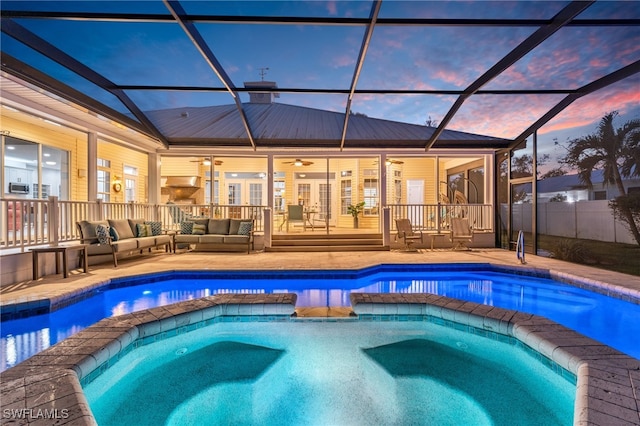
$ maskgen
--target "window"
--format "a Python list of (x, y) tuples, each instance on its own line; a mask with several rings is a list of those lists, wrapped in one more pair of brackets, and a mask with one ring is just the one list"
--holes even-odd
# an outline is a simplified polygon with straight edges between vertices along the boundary
[[(211, 172), (206, 170), (205, 175), (206, 179), (205, 184), (205, 204), (211, 203), (211, 190), (210, 192), (211, 184)], [(219, 176), (219, 172), (216, 170), (214, 175), (216, 179), (214, 181), (214, 197), (213, 204), (219, 204), (219, 180), (217, 179)]]
[(311, 185), (312, 184), (305, 183), (302, 183), (298, 184), (298, 192), (297, 196), (298, 204), (301, 205), (310, 205)]
[(365, 203), (363, 214), (365, 216), (378, 215), (378, 209), (379, 200), (378, 195), (378, 186), (377, 169), (365, 169), (363, 172), (364, 179), (363, 188), (363, 200)]
[(132, 202), (136, 201), (136, 191), (137, 183), (138, 169), (134, 167), (124, 165), (125, 183), (125, 202)]
[(593, 196), (595, 197), (592, 199), (597, 200), (605, 200), (607, 199), (606, 194), (606, 190), (602, 191), (594, 191)]
[[(9, 183), (25, 184), (29, 189), (28, 197), (36, 199), (45, 199), (51, 196), (56, 196), (62, 200), (69, 200), (69, 152), (43, 145), (7, 136), (5, 140), (4, 151), (4, 176), (5, 184), (4, 193), (7, 194)], [(41, 157), (38, 156), (41, 149)]]
[(274, 208), (275, 212), (284, 212), (285, 208), (285, 184), (284, 180), (274, 180)]
[(110, 183), (111, 179), (110, 174), (110, 169), (111, 165), (109, 160), (98, 158), (97, 161), (98, 170), (97, 171), (97, 198), (102, 200), (106, 202), (110, 202)]
[(484, 167), (477, 167), (479, 168), (469, 169), (468, 174), (469, 184), (467, 198), (470, 203), (484, 204)]
[(348, 207), (352, 202), (352, 183), (351, 179), (341, 180), (340, 195), (340, 212), (343, 216), (348, 214)]
[(98, 169), (97, 172), (97, 198), (102, 200), (106, 202), (110, 202), (110, 172), (108, 171)]

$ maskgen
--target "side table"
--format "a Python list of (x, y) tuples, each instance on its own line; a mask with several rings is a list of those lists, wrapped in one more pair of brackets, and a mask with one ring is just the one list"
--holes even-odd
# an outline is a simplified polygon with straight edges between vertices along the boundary
[(430, 247), (432, 252), (434, 249), (434, 242), (437, 236), (438, 237), (443, 237), (447, 235), (448, 234), (438, 233), (430, 233), (426, 234), (430, 237)]
[(33, 280), (37, 280), (39, 277), (39, 254), (44, 253), (54, 253), (56, 265), (56, 274), (60, 274), (60, 254), (62, 258), (63, 270), (63, 277), (68, 278), (68, 253), (72, 251), (77, 251), (81, 252), (82, 258), (82, 264), (84, 273), (88, 273), (88, 263), (87, 244), (78, 244), (76, 245), (43, 247), (29, 249), (32, 253), (33, 273)]

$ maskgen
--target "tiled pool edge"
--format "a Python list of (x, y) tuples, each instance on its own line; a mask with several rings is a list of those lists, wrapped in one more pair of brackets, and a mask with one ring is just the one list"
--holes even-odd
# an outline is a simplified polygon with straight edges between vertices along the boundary
[[(242, 319), (252, 315), (256, 321), (291, 317), (295, 309), (296, 294), (227, 294), (198, 299), (105, 319), (12, 368), (0, 373), (0, 389), (4, 409), (26, 410), (37, 414), (39, 410), (49, 410), (58, 416), (57, 424), (70, 423), (92, 425), (96, 424), (82, 390), (81, 381), (90, 379), (92, 372), (107, 368), (111, 359), (116, 360), (134, 347), (190, 331), (222, 317)], [(351, 298), (355, 313), (362, 316), (383, 316), (388, 318), (402, 316), (428, 316), (512, 337), (576, 375), (577, 387), (574, 424), (638, 424), (640, 420), (639, 400), (635, 397), (640, 389), (640, 362), (619, 352), (542, 317), (434, 295), (420, 294), (362, 294), (352, 293)]]
[(514, 337), (523, 344), (577, 376), (576, 401), (574, 411), (574, 425), (587, 425), (640, 424), (640, 361), (567, 328), (546, 318), (513, 310), (493, 307), (430, 294), (381, 294), (351, 293), (351, 300), (354, 311), (357, 315), (386, 316), (415, 315), (427, 315), (478, 329)]
[[(45, 313), (52, 312), (91, 297), (105, 290), (123, 287), (122, 282), (127, 281), (134, 284), (153, 282), (177, 274), (182, 276), (191, 274), (224, 273), (235, 275), (242, 273), (255, 273), (260, 272), (255, 270), (247, 271), (240, 270), (212, 271), (169, 269), (156, 272), (139, 274), (97, 281), (83, 288), (73, 290), (47, 298), (22, 298), (13, 300), (3, 297), (0, 302), (2, 321), (17, 319)], [(490, 271), (554, 279), (556, 281), (640, 305), (640, 291), (622, 286), (550, 269), (523, 265), (507, 265), (490, 262), (475, 262), (464, 264), (403, 264), (403, 270), (412, 269), (440, 271), (444, 268), (452, 268), (456, 270), (473, 270), (477, 268), (484, 268)], [(379, 264), (356, 269), (324, 271), (326, 278), (329, 274), (339, 274), (342, 279), (345, 273), (350, 273), (353, 279), (377, 272), (386, 272), (391, 268), (397, 268), (399, 264)], [(294, 272), (303, 276), (318, 272), (314, 270), (299, 270)], [(271, 273), (287, 273), (281, 270), (267, 270)]]

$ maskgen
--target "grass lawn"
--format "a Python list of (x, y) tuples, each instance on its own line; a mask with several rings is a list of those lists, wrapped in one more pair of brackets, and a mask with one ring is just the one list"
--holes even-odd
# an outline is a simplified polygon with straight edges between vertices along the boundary
[(540, 249), (553, 253), (556, 258), (601, 268), (633, 275), (640, 276), (640, 245), (635, 245), (579, 239), (559, 237), (546, 235), (539, 235), (538, 244)]

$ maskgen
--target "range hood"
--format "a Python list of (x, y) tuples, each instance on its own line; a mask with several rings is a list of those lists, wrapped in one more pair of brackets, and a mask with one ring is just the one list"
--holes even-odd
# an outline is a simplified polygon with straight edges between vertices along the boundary
[(200, 176), (168, 176), (166, 179), (165, 186), (169, 188), (200, 188)]
[(192, 203), (195, 202), (191, 198), (200, 188), (200, 177), (196, 176), (167, 176), (164, 187), (168, 189), (170, 201), (179, 202), (183, 200), (188, 200)]

